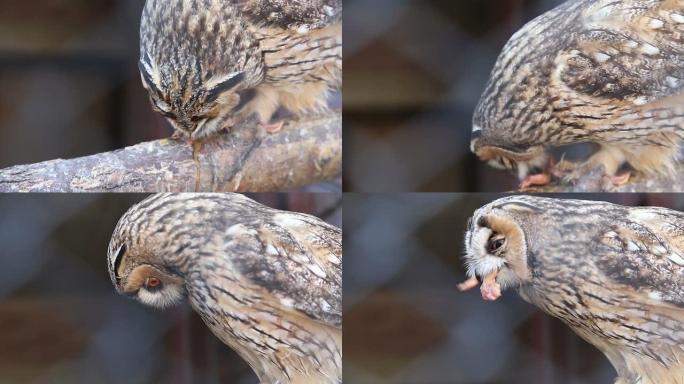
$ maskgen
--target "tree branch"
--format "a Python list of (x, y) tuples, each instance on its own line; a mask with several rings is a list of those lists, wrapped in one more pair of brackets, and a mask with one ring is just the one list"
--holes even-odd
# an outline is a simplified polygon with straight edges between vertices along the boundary
[(0, 192), (136, 192), (225, 191), (248, 192), (279, 191), (338, 178), (342, 170), (342, 120), (340, 111), (332, 111), (325, 115), (305, 118), (287, 123), (281, 132), (274, 134), (266, 134), (251, 121), (233, 129), (230, 133), (224, 134), (203, 144), (197, 152), (197, 163), (193, 158), (193, 148), (186, 142), (168, 139), (144, 143), (120, 150), (69, 160), (56, 160), (28, 165), (22, 165), (0, 170)]

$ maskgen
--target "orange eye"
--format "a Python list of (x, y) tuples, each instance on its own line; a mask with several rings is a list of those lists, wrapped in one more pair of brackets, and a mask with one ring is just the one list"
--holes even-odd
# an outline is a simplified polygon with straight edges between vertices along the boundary
[(146, 282), (145, 286), (148, 288), (153, 288), (158, 287), (161, 283), (161, 281), (157, 278), (153, 277), (149, 277)]

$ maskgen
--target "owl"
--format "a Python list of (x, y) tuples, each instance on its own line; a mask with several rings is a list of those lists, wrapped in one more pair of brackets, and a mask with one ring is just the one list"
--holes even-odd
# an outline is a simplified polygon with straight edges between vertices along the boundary
[(669, 384), (684, 383), (684, 213), (657, 207), (626, 207), (603, 202), (553, 199), (529, 196), (511, 196), (494, 201), (477, 210), (469, 221), (465, 241), (465, 260), (469, 279), (459, 287), (463, 290), (474, 287), (481, 281), (481, 292), (484, 300), (496, 300), (506, 288), (515, 288), (522, 298), (569, 325), (577, 334), (603, 352), (614, 366), (619, 376), (616, 383)]
[(149, 306), (163, 309), (186, 299), (208, 327), (223, 343), (237, 352), (253, 369), (262, 383), (342, 383), (342, 247), (341, 230), (309, 215), (271, 209), (239, 194), (161, 194), (152, 196), (129, 209), (118, 222), (108, 247), (108, 270), (116, 291)]
[(336, 0), (146, 0), (141, 23), (141, 49), (139, 67), (143, 84), (148, 91), (153, 108), (167, 118), (173, 126), (178, 137), (194, 142), (207, 138), (234, 125), (255, 114), (264, 128), (271, 133), (279, 130), (283, 123), (270, 121), (280, 106), (297, 115), (326, 110), (328, 93), (341, 87), (342, 71), (342, 1)]
[(584, 142), (595, 143), (600, 149), (587, 160), (561, 172), (565, 179), (574, 181), (601, 164), (615, 185), (627, 183), (630, 173), (618, 174), (622, 165), (628, 165), (645, 176), (672, 175), (677, 165), (678, 149), (684, 135), (684, 0), (571, 0), (561, 5), (527, 24), (510, 39), (499, 56), (473, 117), (471, 149), (480, 159), (496, 167), (515, 171), (524, 185), (549, 183), (550, 160), (546, 152), (547, 148)]

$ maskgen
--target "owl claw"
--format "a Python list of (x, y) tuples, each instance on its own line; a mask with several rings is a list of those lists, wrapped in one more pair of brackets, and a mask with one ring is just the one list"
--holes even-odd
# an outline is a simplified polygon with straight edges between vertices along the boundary
[(496, 271), (491, 273), (484, 277), (483, 282), (481, 286), (481, 294), (483, 299), (487, 301), (494, 301), (498, 299), (501, 295), (501, 287), (496, 281), (498, 271)]

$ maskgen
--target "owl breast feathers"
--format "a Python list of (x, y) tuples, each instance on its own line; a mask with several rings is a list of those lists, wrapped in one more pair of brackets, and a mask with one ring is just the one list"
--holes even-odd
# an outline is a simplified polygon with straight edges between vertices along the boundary
[(649, 175), (674, 173), (678, 149), (684, 135), (684, 0), (576, 0), (566, 2), (529, 23), (512, 37), (501, 53), (474, 114), (471, 148), (479, 157), (495, 166), (517, 171), (521, 179), (547, 165), (545, 148), (582, 142), (599, 143), (600, 150), (568, 177), (574, 179), (595, 166), (603, 165), (607, 174), (613, 177), (623, 163), (628, 163), (637, 170)]
[(147, 0), (142, 17), (140, 70), (144, 86), (148, 89), (154, 109), (166, 116), (180, 135), (193, 140), (203, 139), (231, 127), (255, 113), (262, 125), (267, 126), (276, 110), (282, 106), (297, 115), (326, 109), (328, 92), (341, 87), (342, 65), (341, 0), (313, 0), (309, 1), (287, 0)]
[(213, 333), (248, 362), (263, 383), (341, 383), (342, 349), (342, 242), (340, 229), (308, 215), (271, 209), (238, 194), (162, 194), (153, 196), (134, 206), (121, 218), (110, 241), (108, 265), (112, 281), (118, 291), (128, 295), (147, 305), (163, 308), (186, 298)]
[(523, 298), (549, 314), (562, 320), (580, 336), (603, 352), (617, 370), (620, 383), (684, 383), (684, 213), (657, 207), (626, 207), (602, 202), (552, 199), (528, 196), (513, 196), (494, 201), (477, 210), (470, 220), (465, 240), (466, 250), (465, 260), (471, 279), (461, 286), (465, 289), (482, 282), (481, 291), (485, 299), (496, 300), (505, 288), (516, 288)]

